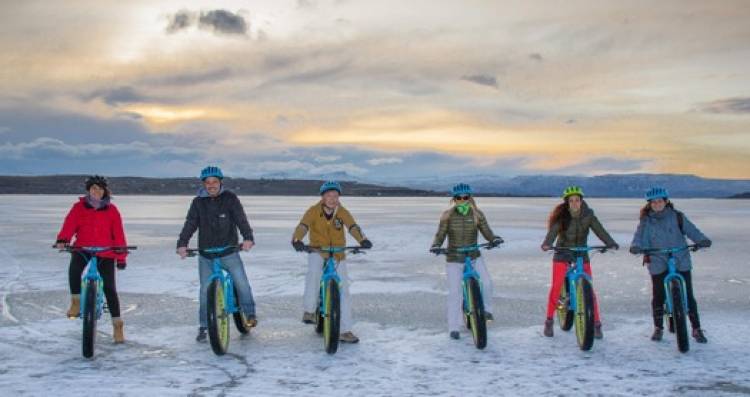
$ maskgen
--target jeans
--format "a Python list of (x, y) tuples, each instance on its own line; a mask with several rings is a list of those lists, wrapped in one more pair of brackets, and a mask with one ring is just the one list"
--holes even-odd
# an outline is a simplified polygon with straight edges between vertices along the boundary
[[(245, 271), (243, 263), (237, 252), (218, 258), (221, 262), (221, 268), (229, 272), (233, 280), (234, 286), (237, 291), (240, 309), (247, 316), (255, 316), (255, 304), (252, 293), (252, 290)], [(199, 297), (200, 304), (199, 309), (199, 321), (201, 327), (207, 327), (207, 291), (209, 283), (209, 278), (212, 274), (213, 266), (213, 260), (199, 255), (200, 296)]]

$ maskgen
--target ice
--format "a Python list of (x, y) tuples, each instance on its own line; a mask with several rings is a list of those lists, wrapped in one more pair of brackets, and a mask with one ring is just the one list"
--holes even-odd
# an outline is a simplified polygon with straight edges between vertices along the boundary
[[(122, 196), (115, 199), (122, 213), (130, 243), (140, 247), (129, 258), (127, 271), (117, 273), (128, 342), (113, 346), (108, 316), (101, 321), (94, 360), (80, 357), (81, 323), (63, 318), (67, 305), (67, 257), (49, 248), (74, 196), (0, 196), (0, 389), (4, 395), (87, 395), (105, 393), (132, 395), (389, 395), (689, 395), (750, 395), (750, 334), (747, 248), (749, 201), (680, 200), (675, 204), (715, 242), (711, 249), (694, 254), (696, 295), (709, 341), (705, 346), (692, 343), (688, 354), (678, 353), (671, 333), (660, 343), (650, 342), (650, 280), (638, 257), (621, 252), (593, 255), (594, 280), (601, 306), (605, 337), (589, 352), (579, 351), (573, 334), (555, 330), (555, 338), (544, 338), (541, 333), (552, 256), (539, 250), (548, 213), (557, 199), (478, 198), (494, 230), (508, 242), (499, 250), (484, 253), (495, 284), (495, 322), (491, 324), (488, 348), (481, 352), (474, 348), (466, 332), (460, 341), (449, 340), (445, 322), (444, 259), (427, 254), (440, 214), (449, 204), (443, 198), (343, 198), (345, 203), (376, 247), (369, 253), (348, 258), (356, 332), (363, 340), (357, 345), (342, 345), (336, 355), (328, 357), (312, 328), (300, 323), (305, 257), (290, 249), (291, 232), (305, 209), (315, 202), (315, 197), (241, 197), (255, 232), (257, 246), (243, 257), (258, 302), (259, 327), (243, 338), (233, 331), (228, 355), (217, 358), (208, 345), (194, 342), (197, 325), (197, 260), (179, 260), (173, 248), (191, 198), (184, 196)], [(641, 200), (590, 199), (589, 204), (622, 247), (630, 244)]]

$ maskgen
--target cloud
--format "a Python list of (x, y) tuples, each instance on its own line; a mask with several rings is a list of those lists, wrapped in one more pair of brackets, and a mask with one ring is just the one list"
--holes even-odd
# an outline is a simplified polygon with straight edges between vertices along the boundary
[(142, 83), (147, 85), (170, 86), (187, 86), (207, 83), (211, 83), (226, 80), (234, 75), (234, 71), (228, 67), (222, 67), (216, 69), (204, 71), (191, 72), (178, 74), (172, 74), (164, 76), (152, 77), (143, 78)]
[(169, 22), (166, 28), (166, 33), (172, 34), (188, 28), (194, 23), (195, 18), (195, 14), (187, 10), (180, 10), (169, 18)]
[(135, 89), (129, 86), (122, 86), (110, 89), (102, 89), (94, 91), (88, 95), (84, 95), (83, 99), (88, 101), (99, 98), (103, 100), (107, 104), (111, 106), (116, 106), (123, 104), (143, 102), (147, 102), (153, 99), (141, 94)]
[(320, 156), (316, 156), (314, 160), (319, 163), (328, 163), (337, 161), (341, 159), (341, 156), (335, 155), (322, 155)]
[(647, 171), (648, 166), (653, 160), (620, 158), (610, 157), (598, 157), (568, 166), (552, 170), (548, 170), (545, 172), (563, 175), (597, 175), (609, 173), (629, 173)]
[(468, 81), (477, 84), (491, 87), (495, 88), (499, 88), (497, 80), (494, 76), (479, 74), (474, 75), (465, 75), (460, 78), (463, 80)]
[(383, 158), (375, 158), (367, 160), (366, 162), (371, 165), (374, 166), (384, 165), (399, 164), (403, 163), (403, 160), (401, 158), (391, 157), (387, 157)]
[(7, 157), (17, 159), (37, 158), (52, 155), (70, 158), (102, 157), (113, 158), (136, 156), (166, 156), (189, 157), (199, 153), (197, 149), (166, 146), (157, 146), (138, 141), (127, 143), (107, 144), (97, 143), (72, 145), (55, 138), (43, 137), (27, 142), (14, 144), (6, 143), (0, 146), (0, 154)]
[(705, 113), (720, 114), (750, 114), (750, 97), (737, 97), (733, 98), (730, 98), (712, 101), (698, 105), (698, 110)]
[(225, 10), (215, 10), (200, 14), (199, 21), (199, 26), (207, 29), (211, 29), (215, 32), (226, 34), (232, 34), (245, 35), (248, 29), (248, 24), (242, 16)]
[(543, 58), (541, 54), (537, 53), (531, 53), (533, 54), (529, 54), (529, 58), (532, 60), (539, 62), (543, 62)]
[(217, 9), (209, 11), (195, 12), (187, 10), (181, 10), (169, 17), (168, 24), (165, 31), (169, 34), (173, 34), (187, 29), (192, 26), (196, 26), (202, 29), (210, 30), (217, 34), (236, 35), (246, 35), (249, 28), (249, 24), (243, 16), (223, 9)]

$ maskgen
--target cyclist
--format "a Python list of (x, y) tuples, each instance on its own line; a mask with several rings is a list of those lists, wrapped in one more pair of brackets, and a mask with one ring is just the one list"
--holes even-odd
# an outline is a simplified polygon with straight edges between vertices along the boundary
[[(634, 254), (642, 253), (642, 248), (660, 248), (681, 247), (687, 245), (686, 237), (695, 242), (699, 247), (704, 248), (710, 247), (712, 243), (683, 213), (675, 209), (673, 204), (669, 199), (668, 191), (661, 187), (653, 187), (647, 191), (645, 197), (648, 203), (640, 210), (640, 220), (631, 244), (630, 252)], [(648, 267), (652, 282), (652, 312), (654, 323), (654, 330), (651, 339), (659, 342), (663, 336), (663, 324), (665, 293), (663, 282), (668, 270), (667, 268), (668, 254), (655, 253), (644, 256), (644, 262)], [(691, 276), (692, 263), (689, 251), (685, 250), (674, 254), (678, 273), (684, 278), (686, 287), (688, 308), (688, 316), (692, 326), (692, 335), (698, 343), (706, 343), (707, 340), (701, 327), (696, 303), (693, 292)]]
[[(548, 220), (548, 231), (541, 248), (545, 251), (552, 249), (552, 244), (556, 241), (556, 247), (580, 247), (588, 245), (588, 237), (589, 231), (593, 231), (598, 238), (610, 249), (619, 249), (619, 245), (615, 242), (599, 221), (594, 212), (584, 200), (584, 192), (580, 186), (568, 186), (564, 191), (562, 197), (563, 201), (554, 208)], [(544, 336), (553, 337), (553, 315), (555, 311), (570, 262), (575, 262), (575, 255), (570, 252), (556, 252), (553, 258), (552, 277), (552, 283), (549, 293), (544, 331)], [(597, 298), (594, 295), (594, 314), (595, 320), (594, 333), (595, 339), (601, 339), (603, 336)], [(584, 272), (592, 277), (589, 255), (585, 253), (584, 260)]]
[[(220, 168), (215, 166), (207, 166), (201, 172), (200, 177), (203, 186), (199, 189), (197, 197), (193, 199), (177, 243), (177, 253), (183, 260), (187, 255), (187, 246), (194, 232), (198, 229), (198, 248), (202, 250), (210, 248), (239, 246), (242, 251), (249, 251), (254, 245), (253, 232), (238, 196), (223, 186), (224, 175)], [(200, 283), (199, 310), (199, 330), (196, 338), (198, 342), (206, 341), (207, 319), (207, 298), (208, 280), (212, 273), (212, 262), (215, 257), (220, 256), (222, 267), (230, 273), (237, 291), (241, 310), (245, 315), (247, 328), (251, 328), (257, 325), (255, 305), (250, 284), (241, 258), (235, 248), (231, 248), (219, 254), (209, 254), (201, 252), (198, 258)], [(238, 245), (238, 228), (244, 241)]]
[[(306, 248), (302, 240), (309, 231), (309, 245), (316, 247), (338, 247), (346, 245), (344, 226), (348, 229), (349, 233), (358, 241), (361, 247), (368, 249), (372, 247), (372, 243), (367, 238), (348, 210), (341, 205), (340, 198), (342, 191), (341, 185), (334, 181), (327, 181), (321, 185), (319, 192), (322, 199), (307, 210), (293, 233), (292, 242), (294, 249), (301, 252)], [(315, 322), (315, 311), (318, 304), (320, 283), (324, 262), (327, 257), (328, 253), (309, 253), (308, 258), (308, 269), (306, 276), (303, 304), (303, 323), (310, 324)], [(359, 343), (359, 338), (351, 332), (353, 324), (351, 310), (349, 287), (351, 281), (348, 276), (344, 253), (338, 253), (333, 256), (338, 263), (337, 270), (341, 279), (341, 287), (342, 293), (341, 300), (340, 341), (347, 343)]]
[[(126, 246), (126, 238), (120, 213), (112, 202), (112, 194), (105, 177), (94, 175), (86, 178), (85, 185), (87, 194), (79, 198), (69, 211), (57, 236), (55, 247), (61, 250), (67, 246), (82, 247), (101, 247)], [(104, 251), (96, 254), (98, 261), (98, 270), (103, 280), (103, 288), (113, 325), (113, 338), (115, 343), (124, 343), (124, 323), (121, 317), (119, 299), (116, 286), (115, 268), (122, 270), (126, 269), (126, 252)], [(69, 268), (69, 286), (71, 294), (71, 303), (66, 315), (70, 318), (79, 317), (80, 309), (81, 277), (90, 257), (86, 254), (81, 252), (72, 252)]]
[[(479, 210), (473, 196), (473, 190), (468, 184), (460, 183), (452, 187), (451, 208), (445, 211), (440, 218), (439, 226), (430, 250), (433, 254), (438, 252), (446, 237), (448, 238), (448, 250), (454, 250), (448, 252), (446, 256), (446, 271), (448, 282), (447, 317), (449, 336), (453, 339), (460, 339), (459, 330), (462, 322), (463, 308), (462, 280), (465, 254), (454, 251), (459, 247), (468, 246), (477, 244), (478, 232), (482, 233), (483, 237), (494, 246), (498, 246), (504, 241), (492, 231), (483, 212)], [(483, 299), (486, 317), (490, 322), (493, 318), (491, 305), (493, 293), (493, 287), (492, 280), (479, 250), (467, 253), (471, 256), (473, 266), (479, 274), (482, 283)]]

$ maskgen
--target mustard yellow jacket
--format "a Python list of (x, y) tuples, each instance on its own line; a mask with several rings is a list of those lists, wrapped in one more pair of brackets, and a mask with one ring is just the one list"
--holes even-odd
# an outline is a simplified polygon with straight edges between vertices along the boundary
[[(315, 247), (340, 247), (346, 245), (346, 239), (344, 229), (345, 226), (350, 233), (359, 243), (366, 238), (361, 229), (356, 223), (350, 212), (340, 205), (335, 209), (330, 219), (327, 218), (323, 208), (322, 202), (318, 202), (307, 210), (295, 230), (293, 236), (293, 241), (301, 241), (309, 231), (309, 245)], [(341, 261), (345, 259), (344, 253), (339, 253), (335, 255), (336, 261)], [(321, 253), (322, 256), (327, 257), (327, 254)]]

